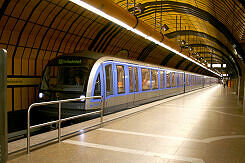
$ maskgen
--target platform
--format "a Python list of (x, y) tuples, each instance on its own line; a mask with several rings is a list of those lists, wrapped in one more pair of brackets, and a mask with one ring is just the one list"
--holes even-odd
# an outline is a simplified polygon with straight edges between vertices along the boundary
[(162, 162), (171, 163), (197, 162), (218, 163), (226, 163), (245, 162), (245, 114), (242, 113), (242, 109), (237, 103), (237, 97), (231, 88), (224, 88), (220, 85), (190, 93), (173, 98), (166, 101), (159, 101), (143, 106), (145, 108), (135, 113), (106, 123), (103, 127), (64, 140), (60, 143), (52, 144), (39, 149), (32, 150), (30, 155), (16, 155), (10, 157), (9, 163), (26, 162), (24, 163), (43, 162), (50, 162), (94, 163), (137, 162), (158, 163)]

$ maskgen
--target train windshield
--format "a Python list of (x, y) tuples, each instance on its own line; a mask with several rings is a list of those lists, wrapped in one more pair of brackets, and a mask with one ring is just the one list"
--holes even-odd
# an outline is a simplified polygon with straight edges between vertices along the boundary
[[(42, 79), (41, 88), (43, 90), (58, 90), (62, 91), (69, 90), (76, 90), (82, 92), (86, 92), (86, 89), (89, 76), (92, 67), (95, 61), (91, 61), (93, 62), (87, 60), (87, 62), (83, 62), (83, 64), (65, 64), (51, 65), (47, 66), (46, 71), (45, 69), (44, 75)], [(65, 63), (63, 62), (57, 62), (60, 63)], [(66, 62), (69, 63), (73, 63), (71, 62)]]

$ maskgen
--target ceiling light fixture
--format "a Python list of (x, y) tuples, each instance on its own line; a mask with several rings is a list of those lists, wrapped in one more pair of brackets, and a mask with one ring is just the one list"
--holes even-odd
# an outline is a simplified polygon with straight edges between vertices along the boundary
[(170, 28), (165, 24), (163, 24), (162, 28), (165, 32), (166, 31)]
[(186, 41), (185, 40), (181, 40), (181, 44), (184, 45), (186, 44)]
[(193, 51), (193, 49), (190, 45), (189, 50), (189, 51)]
[(140, 3), (136, 6), (136, 8), (142, 15), (144, 12), (145, 7)]

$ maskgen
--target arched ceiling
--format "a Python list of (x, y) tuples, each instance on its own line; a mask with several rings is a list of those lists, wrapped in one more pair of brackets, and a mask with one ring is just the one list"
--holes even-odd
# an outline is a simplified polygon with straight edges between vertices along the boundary
[[(0, 3), (0, 48), (6, 49), (8, 53), (7, 58), (7, 69), (8, 79), (15, 81), (8, 85), (7, 93), (9, 110), (13, 110), (25, 108), (34, 101), (36, 92), (43, 69), (49, 60), (64, 53), (70, 53), (81, 50), (89, 50), (115, 56), (126, 55), (130, 59), (134, 59), (149, 63), (153, 63), (212, 76), (212, 73), (168, 50), (102, 17), (67, 0), (2, 0)], [(180, 51), (192, 58), (199, 58), (200, 62), (204, 64), (211, 63), (226, 63), (228, 68), (213, 70), (236, 75), (240, 72), (238, 64), (242, 61), (244, 54), (241, 44), (244, 39), (244, 8), (238, 1), (224, 0), (203, 1), (197, 0), (156, 1), (140, 0), (135, 0), (136, 5), (142, 4), (145, 9), (142, 13), (137, 9), (134, 14), (140, 19), (137, 27), (145, 32), (153, 32), (152, 37), (157, 36), (163, 38), (160, 31), (166, 36), (162, 41), (178, 51)], [(128, 16), (136, 21), (132, 14), (134, 11), (132, 4), (133, 0), (128, 0), (130, 4), (127, 12), (127, 0), (86, 0), (85, 1), (106, 3), (114, 8), (112, 15), (116, 13), (118, 15), (123, 14), (127, 22)], [(169, 31), (161, 31), (159, 24), (165, 24), (169, 27)], [(191, 45), (193, 50), (186, 53), (185, 49), (187, 45)], [(185, 40), (187, 44), (182, 45), (180, 40)], [(235, 48), (239, 55), (234, 54)], [(28, 82), (22, 84), (22, 79)], [(141, 29), (146, 26), (149, 29)], [(166, 42), (170, 40), (175, 43)], [(21, 82), (16, 85), (16, 81)]]
[[(200, 53), (206, 63), (208, 58), (200, 52), (208, 52), (213, 55), (215, 48), (219, 59), (214, 62), (221, 63), (225, 62), (228, 64), (238, 65), (239, 61), (245, 61), (245, 15), (244, 0), (112, 0), (114, 2), (135, 15), (156, 30), (162, 33), (173, 41), (182, 46), (183, 40), (186, 42), (185, 46), (189, 47), (192, 45), (203, 44), (203, 46), (193, 46), (190, 52), (193, 57), (197, 56), (192, 54)], [(236, 67), (232, 66), (235, 70), (228, 70), (229, 72), (234, 74), (236, 71), (241, 72), (240, 67)], [(163, 28), (164, 23), (168, 26), (170, 30), (164, 31)]]

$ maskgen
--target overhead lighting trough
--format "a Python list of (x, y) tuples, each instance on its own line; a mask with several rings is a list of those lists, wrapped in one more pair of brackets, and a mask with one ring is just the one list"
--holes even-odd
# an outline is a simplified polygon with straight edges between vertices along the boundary
[[(121, 26), (126, 29), (135, 33), (143, 37), (148, 40), (153, 42), (158, 45), (163, 47), (186, 59), (194, 63), (211, 72), (216, 75), (221, 77), (222, 75), (213, 71), (209, 69), (205, 66), (190, 58), (174, 49), (159, 41), (147, 35), (136, 29), (117, 19), (112, 16), (111, 16), (96, 8), (80, 0), (69, 0), (72, 2), (88, 10), (105, 18)], [(166, 27), (167, 27), (165, 31), (169, 29), (167, 25), (165, 24), (162, 26), (166, 25)]]

